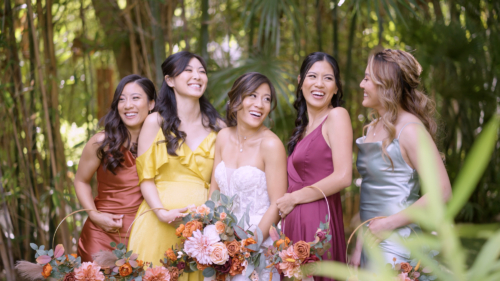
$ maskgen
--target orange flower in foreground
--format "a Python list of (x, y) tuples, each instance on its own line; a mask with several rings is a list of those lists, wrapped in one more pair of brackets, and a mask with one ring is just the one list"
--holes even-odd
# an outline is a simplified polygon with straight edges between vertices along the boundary
[(304, 259), (310, 256), (310, 245), (306, 242), (302, 241), (298, 241), (293, 245), (295, 254), (297, 255), (299, 259)]
[(229, 273), (232, 276), (234, 276), (242, 273), (244, 269), (244, 267), (242, 264), (242, 260), (237, 256), (232, 258), (232, 262), (231, 267)]
[(226, 225), (222, 222), (220, 221), (218, 221), (215, 223), (216, 231), (219, 235), (220, 234), (224, 233)]
[(48, 263), (43, 266), (42, 275), (44, 278), (48, 278), (51, 274), (52, 268), (52, 266)]
[(119, 272), (120, 276), (125, 277), (131, 274), (133, 270), (130, 264), (128, 262), (119, 267)]
[(199, 221), (190, 221), (185, 225), (185, 229), (183, 230), (182, 235), (183, 236), (186, 238), (187, 238), (191, 237), (193, 232), (197, 230), (203, 231), (203, 224)]
[(404, 273), (409, 273), (412, 269), (413, 268), (409, 263), (405, 262), (401, 262), (401, 271), (402, 269)]
[(240, 244), (238, 241), (234, 240), (230, 242), (226, 241), (223, 243), (225, 244), (228, 251), (228, 253), (232, 258), (240, 252)]
[(143, 267), (144, 265), (144, 261), (140, 260), (136, 260), (138, 267)]
[(197, 261), (196, 260), (197, 265), (197, 269), (201, 271), (202, 271), (208, 267), (209, 267), (209, 265), (203, 264), (201, 264)]
[(244, 249), (245, 250), (250, 252), (254, 252), (256, 251), (247, 248), (245, 247), (252, 244), (256, 244), (256, 241), (252, 238), (246, 238), (248, 239), (243, 239), (241, 242)]
[(276, 241), (276, 247), (279, 248), (281, 244), (285, 243), (284, 244), (284, 247), (288, 247), (289, 243), (290, 243), (290, 239), (287, 237), (286, 236), (284, 240), (282, 239), (278, 239), (280, 240)]
[(176, 236), (178, 237), (182, 236), (182, 234), (185, 228), (185, 226), (186, 225), (182, 224), (176, 229)]
[(165, 254), (167, 257), (168, 258), (172, 261), (176, 261), (177, 260), (177, 256), (176, 255), (172, 249), (168, 249), (165, 253)]

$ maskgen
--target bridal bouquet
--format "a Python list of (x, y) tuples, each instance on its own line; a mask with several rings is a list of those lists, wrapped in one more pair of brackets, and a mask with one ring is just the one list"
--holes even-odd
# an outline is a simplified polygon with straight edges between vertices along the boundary
[(327, 223), (321, 223), (315, 234), (315, 240), (311, 242), (300, 241), (296, 242), (290, 241), (279, 228), (273, 225), (270, 229), (270, 236), (273, 241), (273, 247), (269, 247), (267, 254), (266, 252), (267, 259), (270, 263), (270, 264), (275, 266), (279, 273), (293, 280), (311, 280), (312, 278), (310, 272), (305, 272), (301, 266), (313, 263), (322, 259), (321, 256), (324, 255), (331, 246), (330, 242), (331, 238), (329, 231), (328, 217), (326, 218)]
[[(395, 279), (397, 281), (431, 281), (436, 279), (437, 277), (429, 274), (432, 272), (428, 267), (421, 268), (420, 264), (420, 260), (414, 259), (409, 262), (405, 262), (395, 263), (397, 258), (393, 257), (393, 263), (392, 267), (394, 271), (395, 271), (397, 275)], [(438, 252), (434, 250), (431, 250), (428, 255), (432, 258), (438, 254)], [(436, 264), (437, 264), (437, 261), (433, 260)]]
[[(228, 197), (216, 191), (212, 195), (211, 200), (200, 206), (190, 206), (188, 214), (176, 231), (177, 236), (182, 238), (181, 250), (177, 252), (177, 258), (182, 260), (192, 270), (202, 270), (204, 276), (223, 280), (227, 277), (242, 274), (253, 280), (258, 280), (257, 270), (262, 269), (265, 264), (265, 258), (258, 250), (263, 240), (263, 234), (257, 226), (255, 234), (249, 230), (249, 209), (239, 221), (231, 211), (233, 202), (233, 198)], [(172, 259), (175, 256), (171, 254)]]

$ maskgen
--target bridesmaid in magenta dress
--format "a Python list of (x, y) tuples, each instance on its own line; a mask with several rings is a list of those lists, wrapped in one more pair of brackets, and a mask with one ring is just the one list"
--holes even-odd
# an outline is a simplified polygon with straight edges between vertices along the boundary
[[(351, 184), (352, 176), (352, 143), (353, 137), (351, 123), (348, 112), (341, 107), (343, 94), (338, 65), (334, 58), (325, 53), (316, 52), (307, 56), (301, 67), (294, 106), (298, 112), (298, 116), (295, 122), (296, 126), (288, 145), (290, 155), (287, 164), (289, 189), (287, 193), (277, 201), (281, 216), (285, 218), (284, 234), (295, 242), (302, 240), (310, 243), (314, 239), (314, 235), (321, 222), (326, 222), (325, 218), (327, 214), (331, 214), (330, 227), (331, 241), (332, 247), (323, 256), (323, 260), (332, 260), (346, 263), (345, 255), (346, 249), (341, 201), (339, 192)], [(327, 197), (330, 206), (329, 211), (323, 196), (319, 191), (307, 186), (315, 186), (322, 190)], [(313, 277), (315, 281), (332, 280), (327, 278)]]

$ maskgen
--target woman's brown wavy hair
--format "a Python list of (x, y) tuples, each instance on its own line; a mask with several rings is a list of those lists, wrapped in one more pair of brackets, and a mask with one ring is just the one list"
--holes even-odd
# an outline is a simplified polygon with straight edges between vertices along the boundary
[(137, 153), (137, 143), (132, 143), (131, 135), (122, 120), (118, 111), (118, 104), (123, 90), (128, 83), (135, 83), (141, 87), (147, 95), (148, 101), (155, 100), (156, 92), (153, 82), (148, 79), (137, 75), (133, 74), (125, 77), (120, 81), (115, 91), (109, 112), (100, 120), (100, 125), (104, 127), (104, 139), (97, 150), (97, 155), (103, 164), (103, 168), (108, 170), (114, 174), (116, 168), (121, 166), (124, 159), (124, 155), (121, 149), (124, 147), (130, 150), (135, 157)]
[(395, 126), (398, 116), (398, 106), (400, 106), (406, 111), (418, 117), (432, 137), (436, 143), (437, 125), (435, 118), (435, 103), (421, 89), (420, 75), (422, 71), (422, 67), (414, 57), (406, 51), (387, 49), (372, 56), (368, 59), (368, 68), (370, 76), (374, 83), (378, 88), (378, 94), (379, 100), (386, 111), (381, 117), (376, 110), (372, 110), (370, 117), (372, 121), (364, 127), (363, 131), (375, 125), (379, 122), (383, 122), (383, 128), (388, 132), (389, 136), (383, 140), (382, 145), (383, 156), (389, 159), (392, 167), (394, 167), (393, 161), (387, 153), (387, 147), (396, 138), (396, 131)]

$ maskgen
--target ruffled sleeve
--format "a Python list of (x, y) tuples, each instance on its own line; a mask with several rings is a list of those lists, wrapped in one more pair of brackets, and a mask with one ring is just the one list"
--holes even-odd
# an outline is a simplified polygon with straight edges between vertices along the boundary
[(159, 173), (159, 168), (164, 164), (168, 163), (169, 157), (167, 152), (166, 143), (157, 143), (160, 141), (165, 140), (162, 130), (160, 129), (152, 144), (146, 152), (136, 158), (136, 164), (139, 181), (139, 185), (144, 179), (154, 179)]

